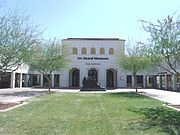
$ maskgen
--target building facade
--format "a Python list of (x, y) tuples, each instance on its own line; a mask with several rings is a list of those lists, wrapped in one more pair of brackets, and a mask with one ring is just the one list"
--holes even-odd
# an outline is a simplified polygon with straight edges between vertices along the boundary
[[(70, 38), (62, 40), (62, 44), (67, 46), (72, 55), (69, 56), (70, 64), (68, 68), (61, 72), (53, 72), (52, 76), (50, 76), (52, 79), (52, 87), (59, 88), (78, 88), (82, 87), (82, 82), (84, 77), (89, 77), (93, 79), (98, 83), (99, 83), (107, 88), (126, 88), (126, 87), (130, 88), (134, 86), (132, 78), (131, 73), (126, 72), (119, 68), (116, 63), (119, 52), (124, 52), (125, 40), (117, 38)], [(45, 77), (36, 70), (30, 69), (28, 65), (23, 64), (20, 68), (12, 73), (10, 73), (5, 77), (0, 79), (0, 87), (9, 87), (13, 88), (30, 87), (47, 87), (47, 81)], [(180, 90), (180, 79), (168, 73), (162, 69), (161, 70), (158, 66), (151, 71), (142, 71), (138, 73), (137, 78), (138, 88), (155, 88), (173, 90)]]
[(94, 79), (99, 83), (106, 87), (126, 87), (126, 81), (125, 83), (126, 77), (125, 72), (122, 71), (117, 67), (116, 62), (117, 55), (120, 51), (120, 50), (124, 51), (125, 40), (117, 39), (113, 38), (105, 39), (95, 38), (87, 39), (69, 38), (71, 39), (66, 39), (62, 40), (62, 43), (69, 46), (72, 54), (70, 57), (71, 62), (68, 70), (67, 70), (63, 72), (62, 71), (61, 78), (67, 78), (61, 80), (60, 85), (63, 87), (82, 87), (82, 81), (84, 77), (89, 77)]

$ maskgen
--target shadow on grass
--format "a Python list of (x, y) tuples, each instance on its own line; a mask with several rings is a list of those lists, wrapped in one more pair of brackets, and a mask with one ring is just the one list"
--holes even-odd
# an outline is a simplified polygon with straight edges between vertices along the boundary
[(122, 92), (120, 93), (108, 93), (107, 95), (115, 97), (119, 97), (132, 98), (148, 98), (135, 92)]
[(133, 128), (138, 128), (142, 130), (147, 130), (151, 128), (160, 128), (162, 131), (172, 135), (180, 135), (180, 112), (179, 112), (172, 110), (161, 107), (157, 107), (159, 108), (142, 108), (138, 109), (134, 108), (135, 109), (130, 109), (130, 111), (144, 115), (144, 118), (135, 122), (130, 124), (130, 127)]

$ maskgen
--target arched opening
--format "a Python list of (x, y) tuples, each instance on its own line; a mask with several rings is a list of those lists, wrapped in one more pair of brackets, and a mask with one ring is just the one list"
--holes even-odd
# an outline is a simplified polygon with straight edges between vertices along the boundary
[(104, 48), (100, 48), (100, 54), (105, 54), (105, 49)]
[(69, 86), (72, 87), (79, 87), (79, 69), (75, 68), (72, 68), (69, 73)]
[(112, 48), (109, 49), (109, 54), (112, 55), (114, 55), (114, 49)]
[(96, 83), (98, 80), (98, 73), (96, 69), (95, 68), (91, 68), (88, 72), (88, 77), (93, 80), (95, 80)]
[(96, 54), (96, 50), (93, 46), (93, 48), (91, 48), (91, 54)]
[(77, 54), (77, 48), (74, 47), (72, 50), (72, 54)]
[(86, 48), (82, 48), (82, 50), (81, 54), (87, 54)]
[(117, 74), (116, 70), (112, 69), (108, 69), (106, 72), (106, 87), (112, 88), (117, 87)]

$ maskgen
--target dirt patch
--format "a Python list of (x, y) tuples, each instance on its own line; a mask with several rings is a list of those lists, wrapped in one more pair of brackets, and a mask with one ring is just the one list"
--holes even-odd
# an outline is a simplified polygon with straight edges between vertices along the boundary
[(180, 105), (168, 105), (177, 109), (180, 109)]
[(22, 103), (4, 103), (0, 102), (0, 110), (10, 109), (8, 108), (10, 108), (18, 105)]

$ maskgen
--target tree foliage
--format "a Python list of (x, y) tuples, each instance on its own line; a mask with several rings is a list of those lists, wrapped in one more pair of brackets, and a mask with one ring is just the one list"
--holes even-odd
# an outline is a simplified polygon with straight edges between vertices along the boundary
[[(179, 28), (180, 24), (180, 20), (173, 20), (173, 17), (168, 16), (166, 19), (160, 20), (155, 24), (153, 23), (141, 20), (142, 21), (144, 30), (151, 34), (149, 41), (150, 41), (149, 46), (149, 50), (148, 54), (154, 62), (159, 63), (158, 65), (162, 68), (171, 73), (176, 75), (180, 75), (180, 70), (177, 69), (180, 67), (180, 30)], [(164, 63), (165, 61), (165, 65)]]
[(56, 71), (59, 72), (63, 69), (67, 67), (69, 61), (67, 55), (68, 57), (68, 52), (66, 47), (63, 45), (61, 45), (59, 40), (55, 40), (49, 40), (45, 42), (39, 42), (39, 45), (34, 50), (31, 55), (32, 56), (28, 58), (28, 62), (31, 67), (31, 68), (35, 69), (44, 75), (44, 77), (48, 80), (48, 84), (49, 90), (50, 92), (51, 83), (52, 81), (51, 76), (52, 72)]
[(4, 72), (11, 72), (17, 70), (22, 63), (25, 62), (26, 57), (28, 57), (29, 52), (34, 45), (36, 44), (37, 40), (37, 39), (41, 34), (41, 32), (39, 31), (37, 26), (31, 24), (30, 21), (29, 16), (26, 16), (18, 15), (18, 13), (14, 12), (12, 14), (12, 12), (0, 16), (0, 75)]
[(126, 47), (127, 54), (125, 54), (122, 52), (121, 51), (118, 57), (118, 61), (117, 59), (118, 66), (124, 70), (132, 73), (132, 75), (134, 82), (134, 86), (136, 89), (136, 93), (137, 91), (137, 73), (138, 71), (142, 71), (146, 69), (153, 68), (151, 67), (155, 66), (155, 63), (152, 62), (150, 58), (146, 56), (144, 52), (146, 51), (146, 47), (144, 46), (139, 42), (133, 44), (129, 42), (129, 43)]

